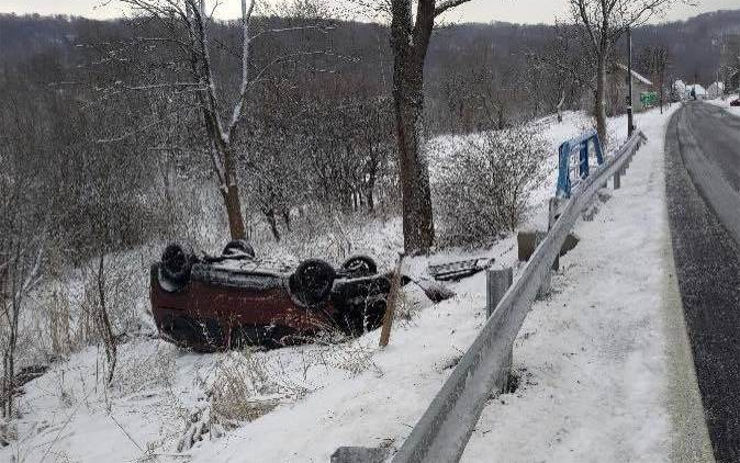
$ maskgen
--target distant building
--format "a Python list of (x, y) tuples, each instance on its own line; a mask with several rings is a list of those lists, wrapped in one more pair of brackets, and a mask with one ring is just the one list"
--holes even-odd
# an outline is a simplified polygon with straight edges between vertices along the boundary
[[(609, 73), (607, 80), (607, 113), (612, 116), (625, 113), (627, 110), (627, 102), (629, 93), (628, 84), (628, 67), (619, 62)], [(648, 108), (644, 102), (647, 101), (644, 97), (646, 93), (651, 93), (655, 92), (655, 88), (653, 84), (650, 80), (633, 70), (631, 76), (633, 88), (633, 94), (632, 101), (633, 111), (638, 112), (643, 111)]]

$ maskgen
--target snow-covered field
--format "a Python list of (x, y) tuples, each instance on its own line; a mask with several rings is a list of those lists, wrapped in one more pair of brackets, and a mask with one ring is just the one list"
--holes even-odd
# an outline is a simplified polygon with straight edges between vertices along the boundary
[[(407, 292), (407, 316), (396, 324), (389, 348), (377, 350), (378, 333), (370, 333), (355, 341), (291, 347), (272, 351), (202, 355), (185, 352), (156, 339), (134, 338), (119, 347), (119, 369), (110, 388), (103, 387), (103, 354), (92, 347), (54, 364), (48, 373), (24, 387), (14, 443), (0, 450), (0, 460), (31, 461), (209, 461), (326, 462), (337, 447), (347, 445), (399, 447), (484, 322), (484, 278), (482, 274), (452, 285), (458, 296), (435, 306), (417, 290)], [(636, 118), (652, 141), (637, 154), (623, 187), (592, 222), (577, 225), (583, 242), (562, 261), (563, 268), (554, 279), (554, 295), (536, 305), (515, 346), (515, 367), (523, 377), (517, 393), (498, 398), (487, 408), (465, 456), (467, 461), (487, 461), (491, 455), (507, 455), (504, 461), (669, 461), (673, 440), (670, 400), (671, 355), (666, 340), (679, 307), (666, 305), (670, 270), (662, 175), (662, 132), (668, 117), (654, 111)], [(336, 230), (311, 243), (338, 257), (347, 250), (369, 250), (388, 266), (401, 246), (399, 220), (393, 218), (354, 229), (338, 224)], [(547, 201), (555, 189), (556, 145), (590, 127), (590, 118), (582, 113), (567, 113), (561, 125), (551, 118), (536, 122), (552, 148), (549, 179), (533, 196), (526, 226), (545, 228)], [(408, 262), (412, 274), (421, 275), (429, 262), (467, 256), (495, 258), (498, 264), (517, 267), (514, 235), (498, 241), (492, 248), (469, 251), (450, 250)], [(237, 399), (250, 405), (254, 420), (234, 423), (228, 414)], [(626, 139), (626, 119), (622, 117), (609, 120), (612, 147)], [(177, 446), (183, 436), (194, 431), (203, 438), (192, 449)], [(438, 150), (460, 141), (456, 136), (434, 140)], [(270, 254), (299, 255), (295, 249), (269, 249)]]

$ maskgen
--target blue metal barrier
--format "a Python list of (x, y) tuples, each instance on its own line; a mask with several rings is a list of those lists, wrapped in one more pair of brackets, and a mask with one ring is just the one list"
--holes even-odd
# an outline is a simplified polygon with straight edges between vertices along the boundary
[[(573, 186), (582, 180), (588, 177), (590, 173), (589, 164), (589, 147), (593, 145), (598, 166), (604, 164), (603, 150), (598, 135), (594, 129), (580, 136), (565, 142), (559, 147), (559, 171), (556, 196), (560, 198), (570, 198)], [(577, 179), (572, 179), (571, 172), (572, 168), (571, 163), (571, 159), (576, 151), (578, 152), (578, 166)]]

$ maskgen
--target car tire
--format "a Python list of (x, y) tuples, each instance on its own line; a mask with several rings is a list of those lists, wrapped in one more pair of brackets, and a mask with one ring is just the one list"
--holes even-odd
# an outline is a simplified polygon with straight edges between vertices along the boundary
[(230, 242), (226, 245), (222, 253), (223, 257), (238, 258), (242, 258), (255, 259), (256, 255), (254, 249), (248, 241), (244, 239), (238, 239)]
[(160, 278), (176, 288), (182, 287), (189, 281), (192, 265), (195, 261), (195, 255), (190, 247), (181, 245), (177, 243), (172, 243), (167, 246), (164, 251), (161, 259), (160, 272)]
[(336, 275), (335, 271), (327, 262), (317, 259), (310, 259), (301, 263), (290, 278), (290, 291), (295, 301), (300, 305), (306, 307), (313, 307), (321, 304), (327, 300), (331, 293)]
[(355, 255), (346, 260), (342, 265), (342, 269), (351, 277), (362, 277), (376, 275), (377, 273), (377, 265), (373, 258), (363, 255)]

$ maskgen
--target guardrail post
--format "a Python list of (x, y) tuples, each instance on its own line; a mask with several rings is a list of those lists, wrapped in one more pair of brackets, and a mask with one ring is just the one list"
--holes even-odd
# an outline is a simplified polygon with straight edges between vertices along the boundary
[(491, 269), (487, 271), (487, 307), (487, 316), (490, 317), (508, 289), (513, 285), (513, 269), (509, 267), (499, 270), (495, 270)]
[(614, 180), (613, 187), (614, 185), (614, 190), (617, 190), (621, 188), (621, 176), (619, 171), (614, 174)]
[[(548, 231), (552, 229), (559, 218), (561, 214), (561, 199), (557, 197), (552, 197), (549, 202)], [(539, 299), (546, 297), (551, 288), (551, 272), (548, 272), (543, 280), (537, 295)], [(560, 251), (556, 257), (550, 270), (556, 271), (559, 270), (559, 265)]]
[[(558, 197), (554, 197), (549, 200), (548, 228), (548, 232), (551, 230), (561, 215), (561, 205), (564, 201)], [(560, 255), (558, 254), (553, 264), (552, 269), (556, 271), (559, 270), (559, 259)]]
[[(492, 269), (487, 271), (487, 315), (490, 318), (496, 308), (508, 290), (513, 284), (513, 267), (508, 267), (503, 269), (497, 270)], [(503, 367), (510, 376), (513, 365), (513, 346), (510, 347), (507, 358), (506, 363)], [(505, 393), (510, 387), (508, 379), (501, 384), (501, 389), (497, 392)]]

